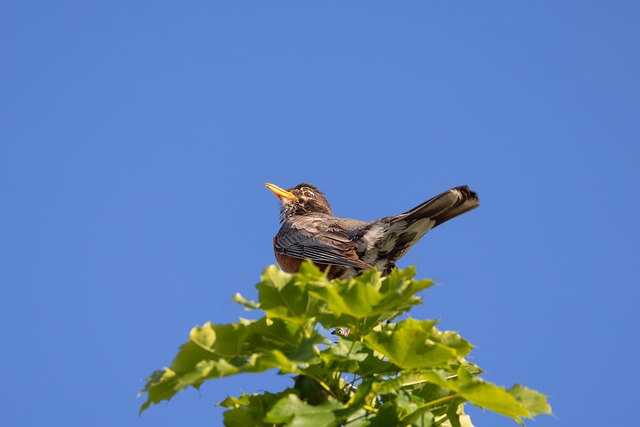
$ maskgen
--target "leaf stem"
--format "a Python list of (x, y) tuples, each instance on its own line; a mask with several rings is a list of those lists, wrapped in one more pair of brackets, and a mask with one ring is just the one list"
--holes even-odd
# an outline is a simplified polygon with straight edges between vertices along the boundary
[(364, 410), (370, 411), (376, 413), (378, 412), (378, 409), (366, 404), (362, 406)]

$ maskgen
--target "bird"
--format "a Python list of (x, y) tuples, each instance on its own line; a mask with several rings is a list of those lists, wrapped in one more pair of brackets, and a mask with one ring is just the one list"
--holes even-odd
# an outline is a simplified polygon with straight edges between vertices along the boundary
[(303, 261), (308, 259), (327, 274), (328, 279), (348, 279), (356, 277), (373, 267), (382, 272), (383, 277), (389, 274), (395, 267), (396, 262), (410, 250), (427, 232), (451, 219), (478, 207), (480, 203), (478, 195), (467, 186), (454, 187), (403, 213), (369, 221), (334, 216), (330, 205), (322, 191), (312, 184), (301, 183), (291, 188), (283, 189), (272, 183), (265, 183), (266, 187), (280, 199), (280, 228), (273, 240), (275, 258), (281, 269), (288, 273), (297, 273)]

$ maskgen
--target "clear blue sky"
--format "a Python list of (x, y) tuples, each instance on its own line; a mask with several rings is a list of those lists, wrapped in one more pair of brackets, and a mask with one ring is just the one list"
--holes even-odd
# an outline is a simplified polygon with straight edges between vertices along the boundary
[[(518, 382), (548, 394), (556, 414), (530, 423), (536, 427), (628, 425), (637, 405), (639, 313), (640, 119), (640, 4), (636, 1), (435, 2), (326, 1), (54, 2), (7, 0), (0, 15), (0, 296), (2, 386), (0, 392), (2, 423), (7, 426), (220, 426), (222, 409), (212, 405), (230, 394), (283, 387), (288, 381), (270, 374), (216, 380), (137, 416), (142, 379), (156, 369), (168, 365), (193, 326), (205, 322), (230, 323), (247, 314), (230, 300), (235, 291), (253, 299), (261, 269), (274, 262), (270, 241), (278, 228), (278, 201), (263, 185), (266, 180), (288, 188), (304, 180), (324, 189), (337, 215), (369, 219), (401, 212), (454, 185), (468, 184), (481, 195), (482, 207), (429, 233), (399, 264), (417, 266), (418, 276), (434, 278), (442, 285), (424, 293), (426, 303), (413, 316), (442, 319), (441, 328), (456, 330), (476, 345), (473, 361), (488, 371), (484, 378), (509, 386)], [(470, 409), (477, 426), (516, 426), (509, 420)]]

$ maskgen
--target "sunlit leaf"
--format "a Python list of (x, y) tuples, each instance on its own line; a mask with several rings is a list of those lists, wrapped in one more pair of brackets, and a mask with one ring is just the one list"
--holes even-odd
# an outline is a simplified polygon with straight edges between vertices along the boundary
[(364, 337), (364, 342), (373, 349), (385, 355), (392, 362), (400, 367), (408, 369), (417, 368), (438, 367), (459, 361), (459, 354), (466, 354), (471, 347), (461, 338), (454, 339), (453, 335), (448, 335), (446, 340), (441, 340), (442, 336), (434, 327), (437, 322), (428, 320), (420, 321), (413, 319), (408, 319), (395, 324), (382, 325), (372, 331)]
[(233, 301), (238, 303), (244, 307), (247, 311), (255, 310), (260, 308), (259, 304), (252, 301), (247, 300), (239, 293), (237, 293), (233, 295), (232, 299)]
[(480, 407), (485, 408), (512, 418), (521, 422), (521, 417), (530, 417), (531, 415), (525, 407), (519, 403), (513, 395), (507, 392), (504, 388), (475, 377), (471, 377), (462, 367), (458, 372), (457, 387), (460, 395), (474, 404)]
[(296, 394), (289, 394), (278, 401), (265, 417), (265, 421), (276, 424), (285, 423), (289, 426), (299, 427), (336, 426), (340, 424), (335, 412), (344, 408), (342, 404), (333, 400), (329, 399), (318, 405), (311, 405), (302, 401)]
[(547, 414), (551, 414), (551, 408), (547, 401), (545, 396), (538, 392), (527, 388), (516, 383), (512, 388), (506, 391), (510, 394), (522, 405), (528, 410), (531, 415)]
[(262, 281), (257, 286), (259, 293), (260, 308), (266, 313), (268, 317), (291, 318), (296, 318), (303, 319), (308, 317), (307, 307), (308, 303), (308, 293), (305, 287), (299, 285), (295, 275), (285, 273), (273, 266), (266, 269), (262, 277)]
[(226, 427), (269, 426), (273, 424), (264, 422), (264, 419), (268, 411), (272, 408), (275, 403), (283, 397), (293, 392), (290, 388), (275, 394), (267, 392), (252, 395), (242, 394), (239, 398), (229, 397), (217, 405), (229, 408), (224, 414), (224, 423)]

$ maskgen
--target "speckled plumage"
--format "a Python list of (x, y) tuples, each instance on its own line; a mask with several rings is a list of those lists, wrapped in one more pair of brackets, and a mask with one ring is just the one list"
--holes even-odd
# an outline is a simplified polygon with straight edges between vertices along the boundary
[(328, 278), (348, 278), (357, 276), (365, 270), (375, 267), (387, 274), (394, 268), (397, 261), (431, 229), (455, 217), (479, 206), (479, 200), (475, 192), (464, 186), (453, 188), (404, 213), (368, 222), (354, 219), (333, 216), (331, 208), (323, 193), (316, 187), (310, 184), (303, 183), (285, 191), (271, 184), (266, 185), (281, 199), (281, 227), (274, 239), (274, 250), (277, 261), (283, 270), (289, 272), (296, 272), (304, 259), (309, 259), (323, 269), (329, 267)]

